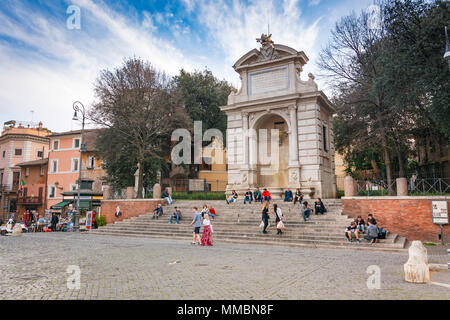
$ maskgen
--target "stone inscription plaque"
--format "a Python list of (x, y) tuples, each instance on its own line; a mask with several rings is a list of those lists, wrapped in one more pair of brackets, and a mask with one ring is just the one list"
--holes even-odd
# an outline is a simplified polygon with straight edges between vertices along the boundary
[(255, 72), (249, 74), (249, 83), (250, 81), (249, 89), (250, 87), (249, 94), (254, 95), (263, 94), (267, 92), (286, 90), (289, 86), (288, 69), (286, 65), (285, 67), (269, 69), (269, 70)]

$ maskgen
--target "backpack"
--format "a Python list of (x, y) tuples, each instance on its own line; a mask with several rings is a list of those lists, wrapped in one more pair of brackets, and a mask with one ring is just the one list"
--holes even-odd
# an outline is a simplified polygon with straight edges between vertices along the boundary
[(381, 228), (379, 228), (378, 233), (378, 238), (381, 239), (385, 239), (386, 237), (387, 231), (385, 229)]

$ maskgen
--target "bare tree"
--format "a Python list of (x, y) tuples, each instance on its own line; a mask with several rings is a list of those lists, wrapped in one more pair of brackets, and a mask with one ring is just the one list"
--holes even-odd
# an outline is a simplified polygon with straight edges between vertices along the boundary
[(126, 159), (127, 165), (134, 163), (140, 165), (137, 195), (142, 198), (144, 166), (149, 159), (161, 159), (170, 152), (170, 135), (175, 128), (189, 126), (189, 119), (181, 102), (181, 97), (172, 80), (164, 73), (157, 70), (149, 63), (137, 58), (132, 58), (124, 61), (122, 66), (112, 71), (106, 70), (102, 71), (95, 84), (95, 93), (98, 100), (90, 109), (90, 119), (106, 129), (101, 132), (109, 141), (114, 140), (107, 148), (116, 148), (109, 152), (123, 153), (121, 158), (116, 157), (119, 161)]

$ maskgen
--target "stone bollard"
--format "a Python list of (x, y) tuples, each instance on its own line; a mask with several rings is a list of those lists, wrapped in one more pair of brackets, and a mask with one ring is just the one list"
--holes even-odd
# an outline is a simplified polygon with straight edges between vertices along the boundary
[(350, 176), (346, 176), (344, 180), (344, 196), (347, 197), (351, 197), (356, 195), (356, 191), (354, 179)]
[(104, 186), (103, 195), (103, 199), (105, 200), (109, 200), (111, 198), (110, 187), (111, 186)]
[(153, 187), (153, 199), (160, 199), (161, 197), (161, 185), (157, 183)]
[(411, 246), (409, 249), (409, 258), (406, 264), (404, 264), (405, 281), (415, 283), (425, 283), (430, 282), (430, 274), (427, 255), (427, 251), (421, 242), (416, 240), (412, 242)]
[(397, 196), (407, 196), (408, 194), (408, 184), (406, 178), (397, 178), (396, 180), (397, 192)]
[(20, 223), (16, 223), (13, 228), (12, 235), (13, 236), (21, 236), (22, 234), (22, 227)]
[(135, 194), (134, 187), (127, 187), (126, 190), (126, 199), (133, 199), (134, 197), (134, 192)]

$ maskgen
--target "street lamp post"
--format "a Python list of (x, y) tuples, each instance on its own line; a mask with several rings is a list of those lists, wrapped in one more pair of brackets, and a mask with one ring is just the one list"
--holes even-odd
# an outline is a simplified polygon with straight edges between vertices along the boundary
[(446, 44), (446, 50), (444, 55), (444, 59), (448, 62), (449, 68), (450, 71), (450, 43), (447, 30), (447, 27), (445, 27)]
[(85, 150), (84, 134), (85, 118), (85, 107), (81, 102), (77, 101), (73, 103), (74, 115), (72, 120), (78, 121), (79, 119), (77, 113), (81, 113), (82, 117), (81, 141), (80, 148), (80, 155), (78, 167), (79, 172), (79, 176), (77, 186), (78, 192), (76, 210), (75, 214), (74, 231), (79, 232), (80, 205), (80, 192), (81, 188), (82, 168), (82, 154)]

